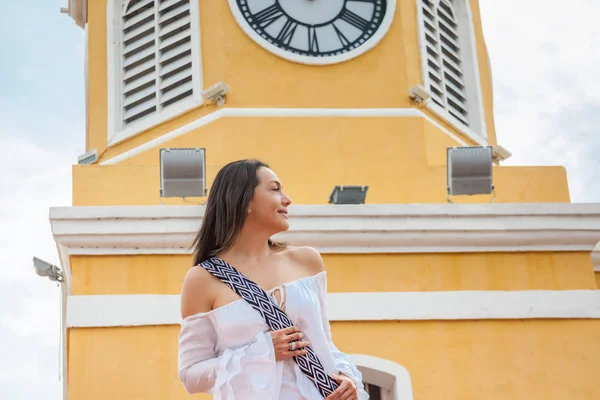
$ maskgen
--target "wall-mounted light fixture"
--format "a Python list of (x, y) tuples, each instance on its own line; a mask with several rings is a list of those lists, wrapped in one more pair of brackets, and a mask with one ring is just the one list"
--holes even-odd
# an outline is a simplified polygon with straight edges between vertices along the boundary
[(366, 196), (369, 186), (345, 186), (339, 185), (335, 186), (329, 198), (329, 204), (365, 204)]
[(204, 148), (165, 148), (160, 150), (160, 193), (161, 197), (202, 197), (206, 195), (206, 160)]
[[(474, 146), (470, 147), (453, 147), (447, 149), (447, 201), (451, 203), (450, 196), (466, 195), (467, 196), (489, 194), (494, 194), (494, 186), (492, 180), (492, 163), (493, 151), (492, 146)], [(495, 199), (493, 196), (491, 202)]]
[(36, 274), (42, 277), (46, 277), (52, 281), (57, 282), (64, 282), (64, 276), (62, 271), (59, 267), (49, 263), (36, 257), (33, 257), (33, 264)]

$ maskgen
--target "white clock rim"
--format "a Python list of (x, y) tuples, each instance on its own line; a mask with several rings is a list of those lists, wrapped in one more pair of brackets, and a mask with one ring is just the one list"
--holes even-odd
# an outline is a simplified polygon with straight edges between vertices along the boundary
[(357, 57), (365, 53), (375, 47), (387, 33), (394, 19), (396, 8), (396, 0), (387, 0), (386, 8), (386, 12), (379, 28), (375, 33), (360, 46), (343, 54), (330, 56), (313, 57), (292, 53), (282, 49), (270, 43), (256, 32), (248, 23), (237, 6), (236, 0), (228, 0), (229, 5), (236, 21), (242, 30), (255, 42), (263, 48), (272, 53), (284, 59), (302, 64), (311, 65), (327, 65), (345, 62)]

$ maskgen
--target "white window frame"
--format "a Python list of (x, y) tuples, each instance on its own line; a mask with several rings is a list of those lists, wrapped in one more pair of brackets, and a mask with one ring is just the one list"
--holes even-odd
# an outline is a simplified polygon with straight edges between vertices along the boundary
[(84, 92), (85, 114), (85, 152), (89, 151), (89, 136), (90, 132), (89, 119), (90, 115), (89, 110), (89, 49), (89, 43), (88, 26), (87, 21), (84, 26)]
[(413, 400), (413, 395), (410, 375), (404, 367), (392, 361), (364, 354), (348, 354), (350, 361), (355, 364), (363, 376), (363, 381), (381, 388), (382, 400)]
[(122, 123), (122, 97), (123, 83), (121, 75), (121, 42), (122, 32), (121, 25), (122, 21), (121, 14), (121, 5), (125, 0), (108, 0), (107, 5), (107, 78), (108, 112), (107, 147), (111, 147), (148, 129), (172, 119), (179, 115), (203, 104), (204, 102), (201, 93), (203, 87), (200, 30), (200, 21), (199, 0), (190, 0), (192, 76), (193, 95), (171, 106), (168, 110), (142, 118), (121, 129)]
[[(483, 99), (477, 54), (477, 46), (473, 21), (473, 16), (469, 0), (454, 0), (459, 9), (455, 11), (458, 22), (464, 70), (468, 106), (470, 115), (469, 121), (472, 126), (467, 126), (453, 116), (446, 110), (430, 100), (425, 103), (425, 108), (441, 118), (458, 131), (481, 145), (487, 145), (487, 129), (485, 119), (485, 113), (483, 105)], [(431, 79), (428, 74), (427, 57), (423, 9), (423, 0), (416, 0), (419, 37), (419, 48), (421, 59), (421, 70), (424, 87), (428, 90)]]

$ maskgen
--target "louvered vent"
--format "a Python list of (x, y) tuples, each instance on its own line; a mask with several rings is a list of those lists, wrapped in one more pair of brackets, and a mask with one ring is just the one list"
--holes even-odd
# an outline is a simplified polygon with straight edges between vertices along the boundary
[(132, 0), (123, 2), (122, 15), (122, 78), (123, 82), (122, 103), (122, 122), (124, 127), (149, 115), (157, 114), (177, 103), (193, 95), (190, 0)]
[(467, 126), (469, 126), (469, 119), (465, 80), (462, 63), (459, 35), (459, 27), (457, 21), (455, 0), (422, 0), (423, 22), (427, 59), (428, 87), (432, 95), (432, 101), (449, 112), (454, 117)]

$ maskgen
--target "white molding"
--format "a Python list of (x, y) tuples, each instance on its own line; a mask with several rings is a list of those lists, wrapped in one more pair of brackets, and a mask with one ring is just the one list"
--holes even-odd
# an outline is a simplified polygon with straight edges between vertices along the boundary
[(460, 137), (444, 127), (427, 114), (415, 108), (234, 108), (224, 107), (201, 117), (196, 120), (166, 133), (161, 136), (147, 142), (100, 163), (100, 165), (107, 165), (116, 164), (142, 153), (201, 127), (223, 118), (234, 118), (238, 117), (245, 118), (280, 118), (284, 117), (295, 118), (328, 118), (332, 117), (341, 118), (391, 118), (420, 117), (425, 119), (462, 146), (468, 145)]
[(538, 291), (466, 291), (432, 292), (370, 293), (336, 293), (328, 294), (328, 306), (331, 311), (331, 320), (336, 321), (426, 320), (532, 319), (600, 319), (600, 290), (566, 290), (550, 291), (540, 290)]
[(454, 117), (446, 110), (441, 107), (437, 104), (430, 100), (425, 103), (425, 108), (430, 111), (434, 114), (441, 118), (448, 123), (455, 129), (463, 134), (478, 144), (478, 145), (485, 146), (489, 143), (486, 138), (479, 135), (472, 130)]
[[(190, 98), (171, 105), (167, 111), (162, 111), (149, 117), (145, 117), (138, 122), (140, 123), (133, 123), (128, 127), (118, 132), (114, 131), (112, 136), (109, 136), (107, 147), (112, 147), (155, 126), (169, 121), (184, 113), (203, 105), (203, 100), (199, 101), (194, 98)], [(193, 89), (199, 91), (202, 89)]]
[(61, 366), (60, 370), (62, 382), (62, 395), (63, 400), (68, 400), (68, 352), (67, 348), (68, 344), (67, 335), (68, 331), (66, 322), (67, 316), (67, 301), (70, 290), (70, 286), (63, 284), (61, 286), (61, 312), (60, 316), (61, 320), (60, 343), (60, 362)]
[(482, 89), (482, 85), (479, 67), (479, 63), (477, 47), (477, 39), (475, 33), (474, 19), (471, 7), (471, 0), (464, 0), (464, 5), (466, 9), (468, 25), (470, 48), (471, 64), (473, 68), (472, 74), (475, 81), (476, 82), (475, 89), (477, 99), (476, 103), (478, 110), (479, 121), (480, 129), (484, 139), (487, 140), (488, 135), (485, 114), (483, 94)]
[(90, 150), (89, 145), (90, 140), (89, 135), (90, 126), (89, 125), (89, 118), (90, 114), (89, 109), (89, 103), (90, 105), (89, 97), (90, 93), (89, 88), (89, 41), (88, 26), (86, 21), (84, 28), (84, 96), (85, 118), (85, 148), (86, 152)]
[(600, 240), (595, 246), (592, 251), (591, 255), (593, 267), (594, 272), (600, 272)]
[(399, 364), (392, 361), (364, 354), (348, 354), (349, 360), (359, 368), (363, 376), (363, 381), (378, 386), (384, 390), (391, 392), (393, 400), (413, 400), (412, 385), (410, 375), (406, 368)]
[(180, 295), (85, 295), (83, 296), (69, 296), (67, 302), (67, 317), (66, 324), (67, 328), (82, 327), (107, 327), (130, 326), (165, 325), (175, 325), (181, 323), (180, 310)]
[[(323, 253), (451, 253), (462, 252), (591, 251), (600, 240), (600, 204), (540, 203), (535, 204), (440, 204), (394, 205), (294, 205), (290, 207), (290, 229), (274, 237), (294, 244), (314, 246)], [(204, 210), (204, 206), (114, 206), (110, 207), (59, 207), (50, 209), (50, 221), (55, 240), (68, 254), (91, 255), (139, 254), (188, 254), (194, 236), (199, 228)], [(69, 257), (63, 257), (63, 265)]]
[[(457, 16), (461, 23), (460, 29), (468, 32), (467, 36), (461, 40), (467, 42), (466, 50), (469, 50), (465, 57), (468, 56), (468, 60), (471, 65), (465, 73), (466, 76), (471, 78), (473, 82), (466, 82), (467, 87), (474, 85), (476, 101), (474, 107), (477, 114), (477, 121), (478, 127), (481, 133), (477, 133), (472, 129), (466, 126), (451, 115), (446, 110), (429, 100), (425, 105), (426, 109), (437, 115), (448, 123), (458, 131), (475, 142), (480, 145), (487, 145), (487, 129), (485, 119), (485, 112), (483, 104), (482, 88), (477, 55), (476, 40), (472, 13), (469, 0), (460, 0), (454, 3), (458, 5), (460, 14)], [(423, 7), (422, 0), (416, 0), (418, 27), (418, 34), (421, 68), (422, 81), (425, 88), (429, 88), (429, 84), (430, 80), (427, 65), (427, 53), (424, 27), (422, 22), (424, 18), (422, 8)], [(462, 26), (465, 22), (469, 25), (466, 28)], [(473, 74), (468, 73), (472, 69)]]
[(118, 51), (120, 45), (118, 28), (120, 24), (116, 17), (118, 13), (115, 9), (115, 4), (118, 0), (107, 0), (106, 4), (107, 32), (106, 50), (107, 54), (107, 141), (108, 143), (117, 131), (117, 122), (121, 113), (116, 111), (120, 104), (117, 88), (122, 88), (119, 70), (120, 70), (120, 54)]
[(167, 110), (161, 111), (151, 116), (145, 117), (123, 129), (119, 129), (121, 118), (121, 99), (122, 83), (120, 71), (121, 56), (120, 51), (121, 36), (120, 23), (120, 13), (121, 7), (115, 3), (121, 4), (120, 0), (108, 0), (106, 9), (107, 21), (107, 86), (108, 112), (107, 147), (111, 147), (157, 125), (171, 120), (180, 115), (204, 104), (201, 93), (203, 86), (200, 28), (200, 13), (198, 0), (190, 0), (190, 14), (191, 20), (190, 24), (191, 36), (192, 76), (193, 96), (170, 106)]
[(57, 248), (61, 265), (62, 273), (63, 271), (64, 282), (62, 286), (66, 287), (66, 295), (71, 295), (71, 287), (72, 277), (70, 261), (70, 257), (71, 253), (69, 248), (63, 244), (57, 242)]
[(284, 50), (270, 43), (256, 32), (252, 28), (248, 23), (237, 6), (236, 0), (228, 0), (230, 9), (238, 25), (246, 35), (247, 35), (256, 43), (264, 49), (275, 55), (292, 62), (310, 65), (328, 65), (348, 61), (365, 53), (376, 46), (383, 38), (388, 31), (391, 25), (394, 20), (396, 8), (396, 0), (387, 0), (386, 13), (377, 32), (360, 46), (354, 50), (338, 55), (327, 57), (310, 57), (292, 53)]
[(204, 98), (202, 97), (203, 83), (203, 63), (201, 47), (202, 44), (200, 27), (201, 17), (199, 5), (199, 0), (190, 0), (190, 15), (192, 20), (190, 25), (191, 33), (191, 44), (192, 48), (191, 50), (192, 60), (196, 60), (196, 63), (192, 62), (192, 85), (194, 89), (193, 98), (197, 106), (204, 104)]
[[(439, 292), (402, 292), (328, 293), (327, 298), (329, 320), (334, 321), (404, 321), (427, 320), (483, 320), (534, 319), (600, 319), (600, 290), (560, 290), (558, 291), (461, 291)], [(179, 295), (86, 295), (84, 296), (69, 296), (67, 300), (67, 327), (106, 327), (160, 325), (175, 325), (181, 323)]]

